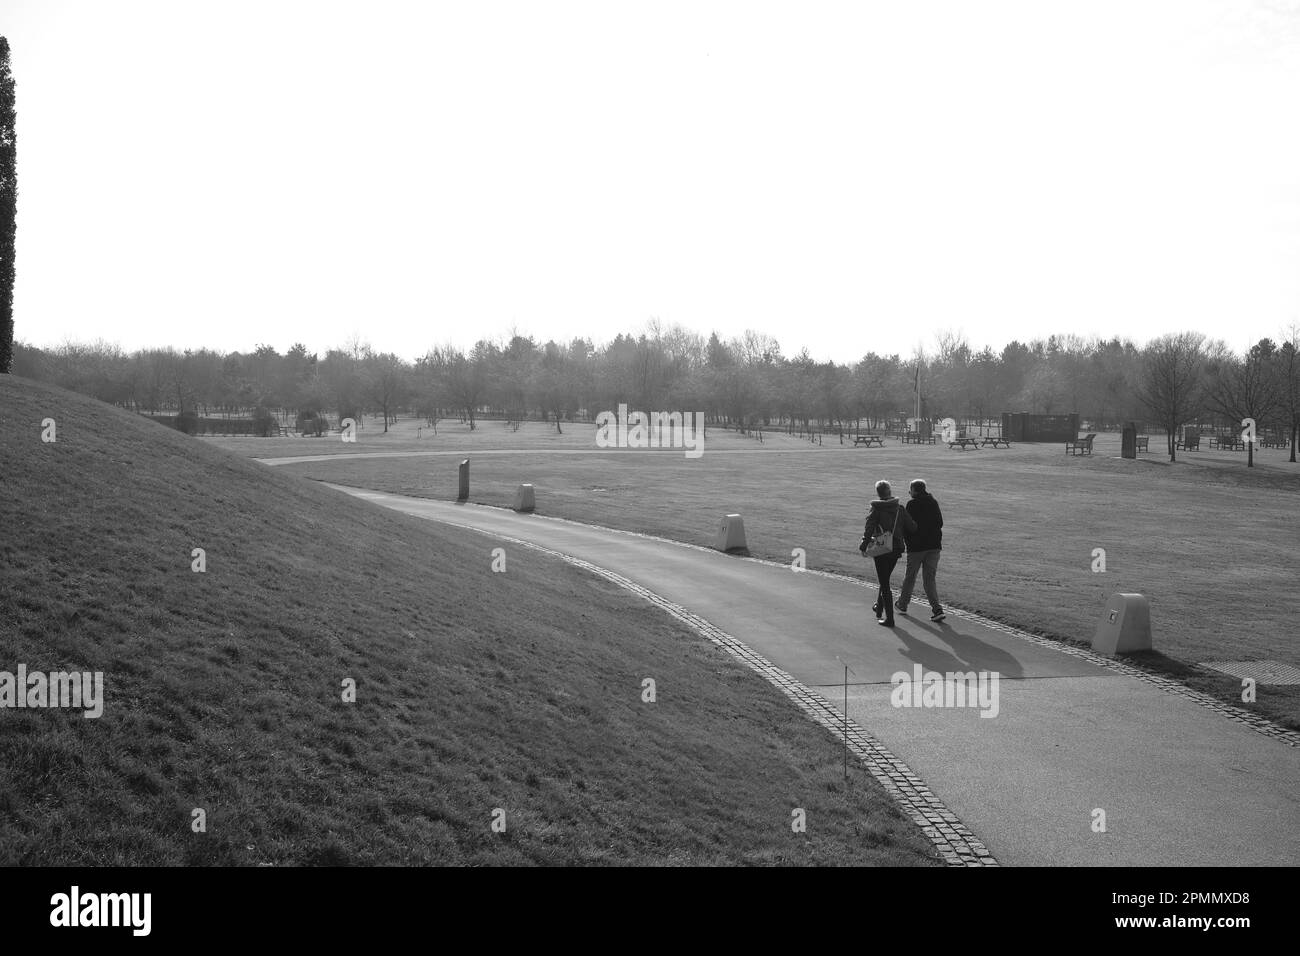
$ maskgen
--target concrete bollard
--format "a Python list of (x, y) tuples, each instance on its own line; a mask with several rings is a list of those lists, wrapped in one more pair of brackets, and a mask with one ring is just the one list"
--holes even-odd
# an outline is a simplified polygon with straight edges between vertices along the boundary
[(1092, 650), (1111, 656), (1152, 649), (1149, 602), (1143, 595), (1134, 593), (1116, 593), (1109, 598), (1093, 639)]
[(464, 459), (459, 466), (459, 482), (458, 501), (467, 501), (469, 496), (469, 459)]
[(747, 548), (742, 516), (738, 514), (728, 514), (723, 517), (716, 539), (715, 547), (724, 552)]
[(513, 510), (520, 512), (532, 512), (535, 508), (535, 503), (534, 486), (529, 483), (520, 484), (516, 492), (513, 506)]

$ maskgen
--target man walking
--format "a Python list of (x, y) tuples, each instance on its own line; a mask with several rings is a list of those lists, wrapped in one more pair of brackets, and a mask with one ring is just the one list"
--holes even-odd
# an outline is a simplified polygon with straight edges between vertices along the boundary
[(910, 500), (906, 503), (906, 511), (916, 524), (916, 532), (909, 531), (906, 536), (907, 552), (906, 572), (895, 608), (905, 614), (914, 588), (918, 570), (922, 572), (923, 587), (932, 609), (931, 621), (941, 622), (946, 616), (938, 597), (936, 577), (941, 548), (943, 521), (939, 503), (927, 490), (925, 481), (916, 478), (909, 485)]

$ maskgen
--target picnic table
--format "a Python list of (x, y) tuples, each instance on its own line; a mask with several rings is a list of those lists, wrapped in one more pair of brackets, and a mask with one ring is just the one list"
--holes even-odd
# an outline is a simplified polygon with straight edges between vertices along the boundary
[(880, 435), (859, 435), (854, 436), (854, 446), (874, 447), (883, 447), (884, 441), (884, 437)]
[(950, 450), (954, 448), (958, 448), (964, 451), (968, 448), (977, 449), (980, 447), (979, 439), (967, 437), (959, 437), (948, 442)]
[(987, 436), (980, 440), (980, 448), (991, 444), (996, 449), (1001, 445), (1009, 449), (1011, 445), (1009, 441), (1000, 437), (992, 436)]

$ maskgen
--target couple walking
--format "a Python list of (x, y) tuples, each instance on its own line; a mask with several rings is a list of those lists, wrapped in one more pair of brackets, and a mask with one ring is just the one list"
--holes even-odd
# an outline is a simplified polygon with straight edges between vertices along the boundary
[[(877, 602), (873, 607), (880, 625), (894, 627), (894, 608), (905, 614), (912, 595), (918, 570), (922, 571), (923, 586), (932, 611), (931, 620), (938, 622), (946, 617), (937, 594), (936, 575), (941, 548), (943, 519), (938, 502), (927, 490), (924, 480), (915, 479), (909, 485), (910, 499), (904, 507), (897, 497), (892, 496), (890, 483), (880, 480), (875, 486), (878, 499), (871, 501), (863, 538), (859, 550), (866, 556), (869, 547), (876, 551), (883, 545), (875, 540), (884, 533), (892, 533), (892, 548), (873, 555), (879, 586)], [(892, 603), (890, 577), (904, 550), (905, 540), (907, 553), (906, 571), (897, 604)]]

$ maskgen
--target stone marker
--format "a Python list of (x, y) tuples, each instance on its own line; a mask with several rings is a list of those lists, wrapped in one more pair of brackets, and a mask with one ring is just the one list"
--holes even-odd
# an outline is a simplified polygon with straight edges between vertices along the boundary
[(459, 484), (458, 501), (467, 501), (469, 494), (469, 459), (464, 459), (459, 466)]
[(727, 514), (722, 519), (715, 545), (717, 549), (725, 552), (747, 548), (742, 516), (738, 514)]
[(1134, 593), (1116, 593), (1109, 598), (1093, 639), (1092, 650), (1111, 656), (1152, 649), (1149, 602), (1143, 595)]
[(535, 503), (534, 486), (529, 483), (519, 485), (516, 493), (513, 506), (513, 510), (520, 512), (532, 512), (535, 508)]
[(1136, 459), (1137, 451), (1137, 431), (1136, 424), (1131, 421), (1122, 429), (1122, 458), (1127, 459)]

